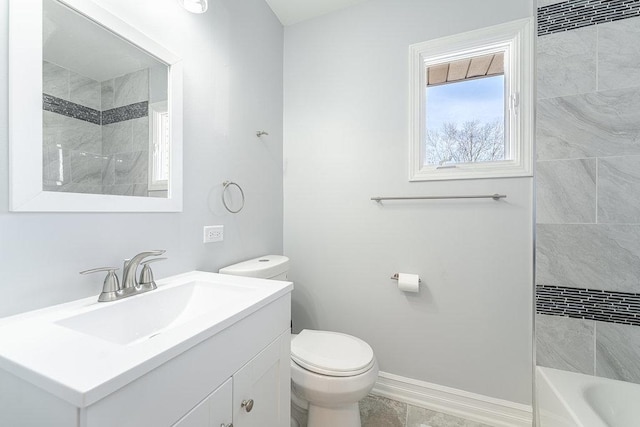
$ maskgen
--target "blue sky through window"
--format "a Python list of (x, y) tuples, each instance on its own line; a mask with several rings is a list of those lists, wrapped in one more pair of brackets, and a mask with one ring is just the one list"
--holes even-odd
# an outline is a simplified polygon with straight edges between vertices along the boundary
[(466, 80), (435, 86), (429, 86), (426, 90), (426, 137), (425, 164), (468, 163), (503, 160), (505, 155), (504, 124), (504, 75)]
[(491, 122), (496, 120), (504, 121), (504, 75), (489, 77), (427, 87), (427, 105), (426, 109), (427, 121), (427, 129), (434, 130), (440, 130), (444, 122), (463, 123), (467, 121), (478, 120), (483, 123)]

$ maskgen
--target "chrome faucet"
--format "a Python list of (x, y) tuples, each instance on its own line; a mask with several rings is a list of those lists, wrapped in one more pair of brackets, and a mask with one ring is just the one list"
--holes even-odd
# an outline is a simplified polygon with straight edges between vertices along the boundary
[(148, 251), (139, 253), (129, 260), (125, 260), (123, 270), (122, 289), (125, 293), (130, 292), (129, 289), (136, 289), (139, 285), (137, 278), (137, 270), (139, 265), (143, 259), (153, 256), (158, 256), (164, 254), (166, 250), (156, 250), (152, 251)]
[[(153, 275), (148, 265), (149, 263), (166, 259), (167, 258), (157, 258), (142, 262), (146, 258), (153, 256), (158, 256), (164, 254), (166, 250), (156, 250), (139, 253), (129, 260), (125, 260), (124, 264), (122, 285), (121, 286), (115, 273), (117, 267), (103, 267), (80, 272), (80, 274), (86, 274), (107, 271), (108, 275), (105, 279), (102, 292), (99, 297), (98, 302), (104, 302), (113, 301), (141, 293), (156, 289), (156, 284), (153, 279)], [(145, 265), (139, 282), (136, 277), (138, 268), (141, 263)]]

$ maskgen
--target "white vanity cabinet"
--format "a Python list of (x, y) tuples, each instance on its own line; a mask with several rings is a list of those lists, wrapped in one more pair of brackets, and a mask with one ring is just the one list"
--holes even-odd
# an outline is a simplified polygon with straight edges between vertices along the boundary
[(289, 370), (290, 338), (289, 333), (284, 333), (237, 372), (221, 386), (208, 396), (186, 415), (176, 423), (173, 427), (215, 427), (228, 426), (232, 423), (234, 427), (262, 427), (269, 426), (280, 427), (289, 426), (290, 408), (289, 382), (286, 378)]
[[(111, 305), (77, 303), (20, 317), (9, 323), (0, 323), (0, 426), (23, 427), (171, 427), (216, 427), (232, 425), (236, 427), (290, 427), (290, 353), (291, 283), (217, 275), (213, 273), (194, 272), (174, 277), (168, 287), (144, 295), (166, 292), (168, 302), (173, 287), (190, 286), (197, 282), (190, 304), (201, 304), (201, 291), (206, 289), (207, 281), (219, 290), (220, 299), (242, 293), (234, 300), (239, 310), (226, 303), (190, 320), (128, 344), (117, 344), (56, 326), (62, 314), (107, 309), (119, 314), (124, 308), (116, 302)], [(142, 303), (150, 304), (154, 301), (147, 297)]]
[(231, 423), (232, 417), (232, 380), (230, 379), (208, 396), (193, 409), (176, 423), (172, 427), (214, 427), (227, 426)]
[(281, 335), (280, 340), (273, 343), (248, 363), (233, 376), (233, 427), (245, 427), (290, 426), (290, 333)]

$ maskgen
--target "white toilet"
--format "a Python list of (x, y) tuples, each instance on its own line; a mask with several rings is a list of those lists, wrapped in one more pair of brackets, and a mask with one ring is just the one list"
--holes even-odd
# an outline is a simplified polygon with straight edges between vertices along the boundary
[[(373, 387), (378, 375), (378, 366), (372, 349), (367, 343), (358, 338), (345, 334), (335, 332), (311, 330), (302, 330), (299, 334), (292, 337), (291, 348), (292, 405), (299, 409), (308, 405), (308, 427), (361, 427), (358, 402), (366, 396)], [(281, 280), (286, 280), (289, 267), (289, 258), (278, 255), (268, 255), (220, 269), (218, 273)]]

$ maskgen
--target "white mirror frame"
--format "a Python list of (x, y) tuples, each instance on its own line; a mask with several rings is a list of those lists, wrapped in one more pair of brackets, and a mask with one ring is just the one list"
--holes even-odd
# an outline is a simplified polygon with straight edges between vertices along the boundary
[(55, 192), (43, 191), (43, 112), (42, 108), (43, 14), (42, 0), (10, 0), (9, 9), (9, 144), (10, 210), (29, 212), (41, 211), (56, 212), (182, 212), (182, 190), (183, 184), (182, 167), (182, 63), (179, 58), (139, 31), (89, 0), (57, 0), (155, 57), (169, 66), (169, 109), (171, 120), (171, 176), (167, 198), (141, 197)]
[[(491, 178), (524, 177), (532, 176), (533, 166), (533, 75), (533, 26), (531, 18), (515, 21), (411, 45), (409, 51), (409, 181), (428, 181)], [(451, 168), (440, 168), (436, 165), (423, 165), (426, 127), (426, 70), (429, 66), (454, 61), (458, 59), (499, 51), (505, 51), (505, 97), (511, 94), (511, 98), (506, 100), (508, 117), (505, 135), (509, 140), (513, 156), (511, 160), (458, 164)]]

